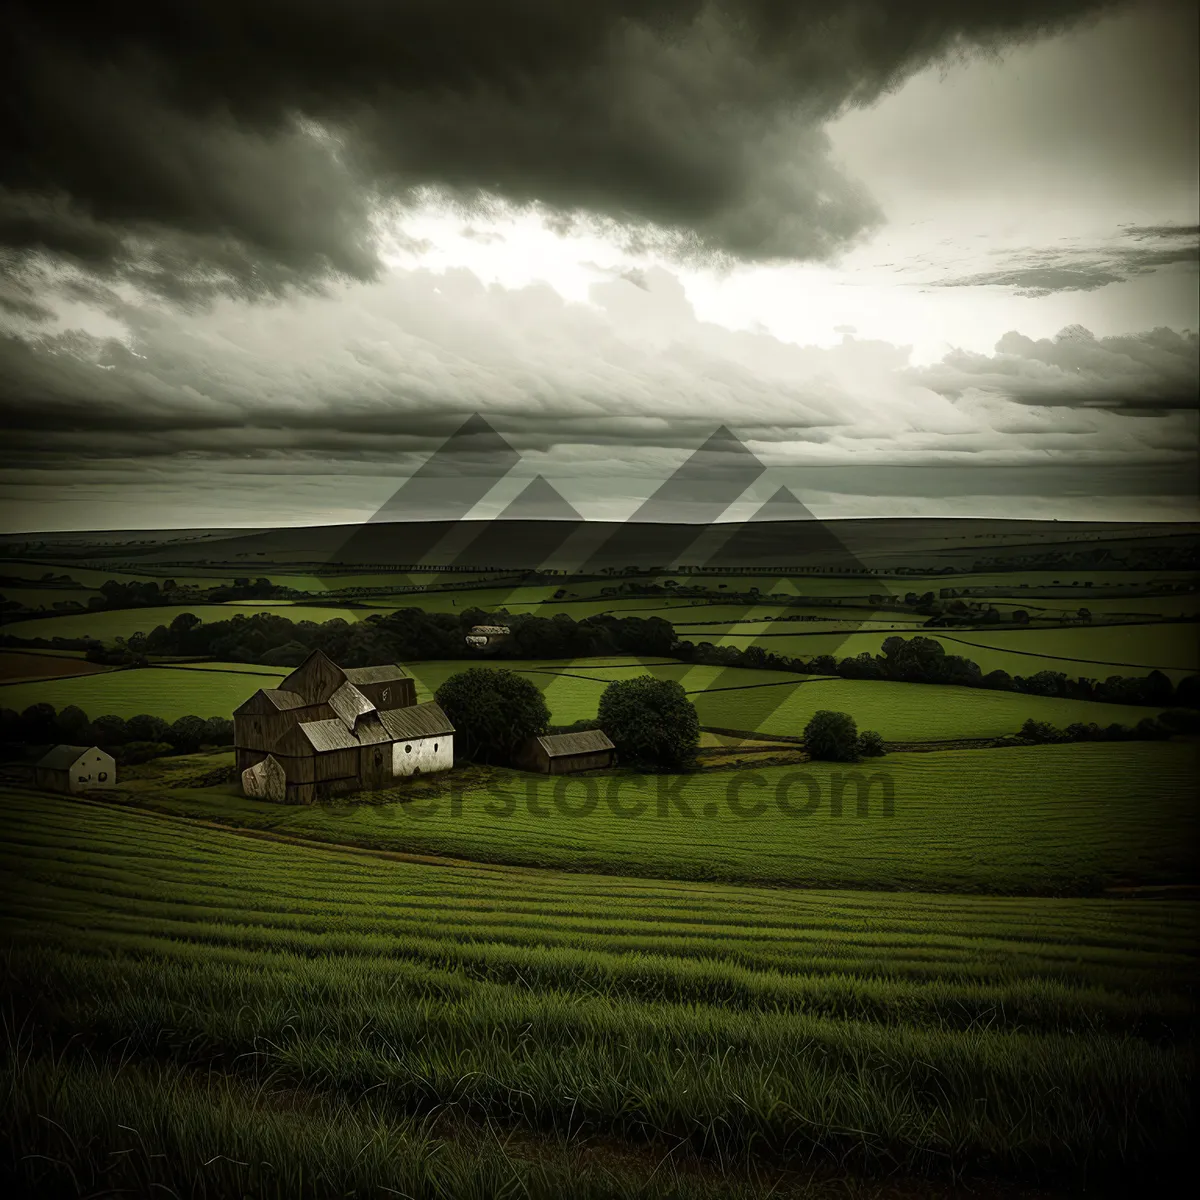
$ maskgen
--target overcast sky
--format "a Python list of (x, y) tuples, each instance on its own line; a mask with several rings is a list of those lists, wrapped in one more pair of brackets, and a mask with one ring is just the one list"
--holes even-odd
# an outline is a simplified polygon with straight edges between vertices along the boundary
[(539, 473), (585, 517), (625, 517), (718, 426), (727, 426), (768, 468), (727, 515), (743, 516), (784, 484), (818, 516), (914, 514), (1195, 520), (1198, 367), (1197, 6), (1177, 2), (752, 0), (478, 1), (188, 0), (94, 5), (72, 25), (56, 24), (43, 4), (10, 3), (0, 21), (3, 122), (18, 146), (0, 158), (0, 366), (5, 436), (0, 446), (0, 526), (7, 530), (297, 524), (367, 520), (469, 415), (481, 412), (520, 454), (512, 474), (480, 499), (474, 515), (498, 513)]

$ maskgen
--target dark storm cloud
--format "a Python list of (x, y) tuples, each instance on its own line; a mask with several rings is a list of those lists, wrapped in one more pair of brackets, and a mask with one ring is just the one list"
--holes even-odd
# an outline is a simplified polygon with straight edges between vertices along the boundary
[(1200, 262), (1200, 231), (1196, 226), (1161, 226), (1127, 227), (1121, 231), (1124, 241), (1134, 243), (1099, 249), (1033, 249), (1006, 255), (1009, 264), (1001, 268), (935, 282), (934, 287), (994, 286), (1013, 289), (1018, 296), (1039, 297), (1062, 291), (1091, 291), (1169, 266)]
[(957, 397), (971, 390), (1000, 396), (1027, 405), (1079, 408), (1108, 408), (1131, 414), (1200, 408), (1200, 338), (1196, 333), (1162, 328), (1143, 333), (1096, 338), (1088, 329), (1071, 325), (1052, 339), (1032, 339), (1013, 331), (1003, 335), (991, 356), (955, 350), (939, 363), (910, 373), (936, 393)]
[(179, 300), (224, 290), (262, 297), (330, 275), (366, 279), (376, 270), (370, 213), (424, 185), (470, 200), (486, 193), (519, 204), (537, 201), (569, 222), (573, 213), (595, 214), (634, 232), (646, 222), (678, 236), (677, 248), (755, 259), (825, 259), (882, 219), (873, 201), (832, 162), (823, 125), (850, 107), (868, 104), (932, 61), (966, 50), (991, 49), (1061, 28), (1102, 7), (1100, 0), (909, 0), (904, 4), (869, 0), (592, 0), (576, 4), (556, 0), (396, 0), (191, 0), (97, 3), (69, 12), (44, 0), (12, 0), (0, 28), (3, 125), (9, 147), (0, 170), (0, 244), (64, 256), (98, 272), (121, 273)]

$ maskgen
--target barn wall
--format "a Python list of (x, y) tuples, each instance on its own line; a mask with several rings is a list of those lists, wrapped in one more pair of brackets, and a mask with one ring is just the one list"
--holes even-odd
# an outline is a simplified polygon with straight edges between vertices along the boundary
[(604, 750), (583, 754), (579, 754), (557, 757), (549, 760), (549, 773), (556, 775), (608, 767), (612, 765), (613, 751)]
[(46, 790), (51, 790), (66, 793), (71, 791), (69, 779), (69, 773), (65, 770), (55, 770), (43, 768), (35, 768), (34, 775), (35, 788)]
[(356, 746), (351, 748), (330, 751), (314, 755), (315, 772), (311, 778), (318, 782), (347, 778), (358, 779), (360, 747)]
[[(116, 785), (116, 767), (112, 756), (102, 751), (94, 750), (83, 756), (75, 763), (67, 774), (68, 790), (73, 793), (91, 790), (112, 788)], [(101, 775), (106, 776), (102, 781)]]
[(384, 742), (361, 747), (359, 773), (360, 785), (363, 790), (372, 790), (388, 786), (393, 782), (393, 747), (391, 743)]
[(453, 734), (447, 734), (426, 738), (392, 743), (392, 772), (395, 777), (402, 777), (450, 769), (453, 765)]

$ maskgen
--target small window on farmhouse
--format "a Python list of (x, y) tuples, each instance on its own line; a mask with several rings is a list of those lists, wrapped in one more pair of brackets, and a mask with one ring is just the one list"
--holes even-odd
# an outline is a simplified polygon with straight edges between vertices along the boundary
[(77, 778), (77, 782), (82, 783), (88, 782), (89, 777), (85, 775), (79, 775)]
[(412, 749), (412, 748), (411, 744), (405, 746), (405, 752), (407, 753), (411, 753)]
[(435, 754), (438, 750), (438, 743), (435, 742), (433, 748)]
[(107, 772), (101, 771), (98, 776), (99, 782), (106, 782), (108, 778)]
[(382, 753), (380, 750), (376, 750), (374, 754), (374, 762), (376, 766), (380, 766), (382, 763)]
[(384, 688), (382, 692), (382, 701), (386, 703), (390, 700), (390, 688)]

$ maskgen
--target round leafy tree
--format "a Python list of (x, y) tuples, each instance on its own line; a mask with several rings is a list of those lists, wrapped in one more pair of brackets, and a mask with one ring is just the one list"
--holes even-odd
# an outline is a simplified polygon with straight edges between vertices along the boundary
[(859, 757), (874, 757), (883, 756), (886, 752), (884, 742), (880, 733), (873, 730), (865, 730), (858, 737), (857, 750)]
[(849, 714), (827, 710), (820, 710), (813, 715), (804, 730), (805, 747), (813, 759), (841, 762), (857, 761), (858, 753), (858, 736), (856, 722)]
[(622, 764), (645, 770), (669, 770), (681, 768), (691, 763), (699, 743), (699, 726), (696, 711), (679, 682), (646, 675), (630, 679), (614, 681), (605, 688), (599, 704), (598, 715), (600, 726), (615, 745)]
[(511, 671), (482, 668), (471, 668), (448, 678), (436, 692), (435, 699), (455, 726), (456, 750), (463, 758), (489, 763), (507, 763), (524, 741), (547, 731), (550, 714), (543, 696), (529, 680)]

